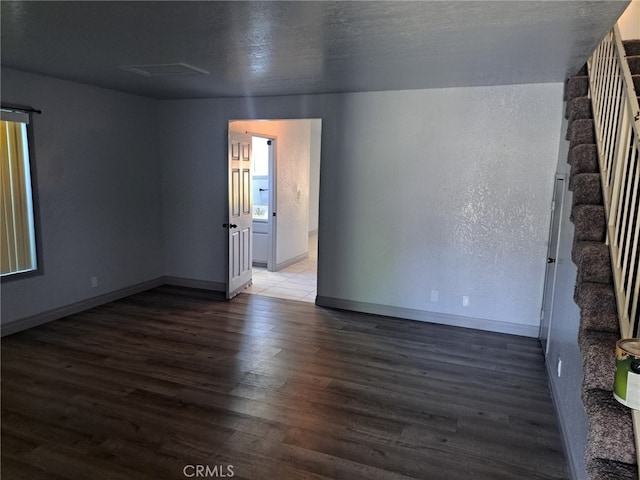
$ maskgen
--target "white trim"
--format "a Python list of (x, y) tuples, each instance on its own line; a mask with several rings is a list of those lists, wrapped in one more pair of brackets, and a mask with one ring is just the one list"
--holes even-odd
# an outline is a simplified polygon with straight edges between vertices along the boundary
[(378, 304), (321, 296), (316, 296), (316, 305), (327, 307), (393, 317), (434, 323), (439, 324), (514, 335), (537, 338), (539, 331), (539, 325), (530, 325), (516, 324), (480, 318), (454, 315)]

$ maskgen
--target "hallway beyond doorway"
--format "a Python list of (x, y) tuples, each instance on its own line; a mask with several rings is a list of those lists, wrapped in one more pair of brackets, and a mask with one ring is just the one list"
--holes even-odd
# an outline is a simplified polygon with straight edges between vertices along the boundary
[(253, 267), (253, 284), (243, 292), (247, 293), (315, 303), (317, 280), (317, 235), (311, 235), (309, 239), (309, 257), (303, 260), (276, 272), (270, 272), (265, 268)]

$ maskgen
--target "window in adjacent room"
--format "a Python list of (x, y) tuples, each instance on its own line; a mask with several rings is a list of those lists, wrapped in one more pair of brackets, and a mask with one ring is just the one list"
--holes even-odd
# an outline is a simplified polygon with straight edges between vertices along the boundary
[(21, 112), (0, 110), (0, 177), (1, 183), (0, 216), (1, 233), (0, 244), (0, 274), (4, 277), (15, 274), (33, 271), (37, 269), (35, 221), (34, 220), (34, 205), (32, 187), (32, 175), (30, 163), (28, 133), (29, 115)]

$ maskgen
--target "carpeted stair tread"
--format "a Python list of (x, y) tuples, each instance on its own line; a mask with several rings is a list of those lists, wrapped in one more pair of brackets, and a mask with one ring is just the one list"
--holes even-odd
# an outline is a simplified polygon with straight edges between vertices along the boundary
[(588, 95), (589, 83), (589, 79), (586, 75), (584, 76), (577, 76), (571, 77), (566, 81), (565, 85), (564, 100), (569, 102), (572, 98), (579, 97), (583, 97)]
[(640, 95), (640, 74), (636, 74), (638, 75), (632, 75), (632, 78), (634, 89), (637, 95)]
[(588, 476), (588, 480), (638, 480), (638, 469), (637, 465), (629, 464), (602, 459), (594, 459), (587, 462), (586, 467)]
[(570, 149), (580, 144), (596, 144), (594, 122), (592, 119), (579, 119), (572, 122), (570, 130)]
[(639, 39), (636, 39), (632, 40), (627, 40), (623, 41), (623, 44), (625, 51), (626, 56), (635, 56), (640, 55), (640, 41)]
[(599, 314), (617, 314), (617, 305), (614, 286), (611, 284), (591, 282), (584, 282), (576, 285), (574, 292), (574, 300), (580, 309), (581, 313), (592, 315)]
[(640, 74), (640, 55), (635, 55), (637, 56), (627, 56), (627, 63), (628, 63), (631, 74), (634, 75)]
[(573, 123), (577, 120), (592, 119), (593, 117), (592, 113), (591, 100), (587, 97), (576, 97), (569, 102), (566, 114), (568, 119), (568, 126), (566, 134), (566, 139), (570, 141), (572, 132), (577, 125)]
[[(580, 301), (580, 331), (606, 332), (614, 334), (619, 337), (620, 328), (618, 319), (616, 302), (612, 285), (592, 283), (588, 282), (577, 286), (574, 293), (577, 305)], [(593, 286), (611, 287), (609, 288), (603, 288), (600, 292)]]
[(574, 241), (571, 256), (573, 263), (577, 266), (579, 265), (583, 250), (592, 246), (599, 246), (605, 244), (601, 242), (587, 241)]
[[(586, 466), (589, 480), (638, 480), (638, 470), (630, 411), (614, 399), (612, 393), (615, 368), (615, 346), (620, 337), (619, 323), (609, 248), (604, 242), (606, 234), (606, 218), (603, 203), (602, 188), (591, 101), (588, 97), (589, 84), (586, 68), (582, 68), (582, 75), (568, 79), (565, 85), (566, 115), (568, 122), (566, 137), (570, 142), (568, 162), (571, 166), (569, 188), (573, 193), (572, 205), (570, 218), (574, 225), (574, 240), (571, 255), (577, 267), (574, 299), (580, 310), (580, 324), (578, 334), (578, 345), (582, 354), (583, 379), (582, 384), (582, 398), (589, 421), (586, 448)], [(625, 48), (640, 49), (639, 41)], [(640, 83), (640, 75), (633, 81), (637, 89)]]
[[(577, 267), (577, 272), (574, 299), (580, 310), (580, 323), (578, 335), (578, 344), (582, 354), (583, 366), (582, 398), (589, 421), (586, 449), (586, 466), (589, 480), (639, 480), (631, 416), (628, 409), (614, 400), (612, 392), (615, 369), (615, 346), (620, 337), (615, 290), (613, 285), (609, 247), (604, 243), (606, 232), (606, 220), (604, 207), (602, 203), (602, 190), (591, 100), (587, 97), (589, 88), (586, 63), (577, 76), (567, 79), (564, 92), (567, 103), (565, 113), (568, 123), (566, 138), (570, 141), (568, 162), (571, 166), (569, 189), (573, 191), (573, 202), (570, 218), (574, 225), (574, 239), (572, 258)], [(640, 41), (624, 43), (629, 56), (640, 55)], [(640, 74), (634, 77), (634, 88), (640, 87)]]
[(574, 176), (571, 181), (573, 192), (573, 206), (584, 204), (595, 205), (603, 205), (603, 200), (600, 173), (582, 173)]
[(585, 331), (592, 331), (613, 333), (619, 336), (620, 328), (619, 320), (617, 314), (618, 313), (582, 313), (580, 316), (580, 321), (579, 328)]
[(605, 332), (587, 331), (580, 331), (578, 339), (583, 361), (583, 380), (582, 384), (583, 394), (593, 389), (606, 390), (612, 396), (615, 368), (615, 351), (616, 343), (620, 337), (618, 333)]
[(610, 256), (609, 246), (603, 243), (589, 243), (580, 249), (579, 257), (576, 263), (577, 267), (577, 277), (576, 281), (578, 285), (585, 283), (595, 283), (609, 285), (613, 285), (613, 277)]
[(633, 426), (631, 414), (631, 410), (615, 400), (611, 391), (595, 389), (584, 392), (583, 401), (589, 420), (586, 449), (586, 460), (601, 458), (627, 464), (636, 464), (636, 452), (633, 431)]
[(587, 95), (582, 97), (576, 97), (567, 102), (567, 104), (565, 112), (565, 116), (568, 120), (569, 124), (575, 120), (580, 119), (589, 118), (593, 118), (592, 111), (591, 100)]
[[(599, 169), (598, 161), (597, 157), (586, 157), (572, 162), (568, 187), (568, 191), (575, 191), (577, 185), (578, 190), (584, 187), (585, 180), (584, 175), (597, 175), (600, 183), (600, 197), (601, 201), (598, 203), (602, 204), (602, 190)], [(589, 202), (579, 202), (574, 204), (588, 203)], [(578, 179), (577, 184), (576, 179)]]
[(574, 240), (579, 242), (583, 241), (604, 242), (605, 238), (606, 224), (606, 220), (604, 206), (598, 205), (576, 205), (571, 212), (571, 220), (574, 225)]
[(597, 145), (595, 144), (581, 144), (574, 147), (569, 151), (568, 162), (571, 166), (571, 177), (581, 173), (595, 173), (599, 172)]

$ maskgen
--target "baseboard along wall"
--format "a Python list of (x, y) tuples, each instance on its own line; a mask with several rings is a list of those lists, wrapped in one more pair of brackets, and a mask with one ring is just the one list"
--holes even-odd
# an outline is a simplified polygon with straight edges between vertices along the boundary
[(86, 299), (75, 303), (3, 324), (0, 329), (0, 336), (6, 336), (53, 321), (133, 295), (148, 290), (164, 285), (170, 285), (221, 292), (225, 292), (227, 286), (221, 282), (197, 280), (168, 276), (164, 276), (159, 278)]
[(515, 324), (486, 319), (448, 314), (377, 304), (323, 296), (316, 296), (316, 305), (327, 307), (393, 317), (435, 323), (439, 324), (495, 332), (537, 338), (539, 331), (539, 325), (531, 325)]
[[(453, 315), (350, 300), (323, 296), (316, 296), (316, 304), (320, 306), (426, 322), (530, 337), (537, 337), (539, 327), (535, 325), (526, 325), (514, 324), (486, 319)], [(34, 327), (71, 315), (138, 293), (163, 285), (169, 285), (220, 292), (226, 292), (226, 284), (222, 282), (189, 279), (170, 276), (164, 276), (151, 281), (145, 282), (94, 297), (32, 316), (21, 319), (2, 325), (0, 335), (5, 336)]]

